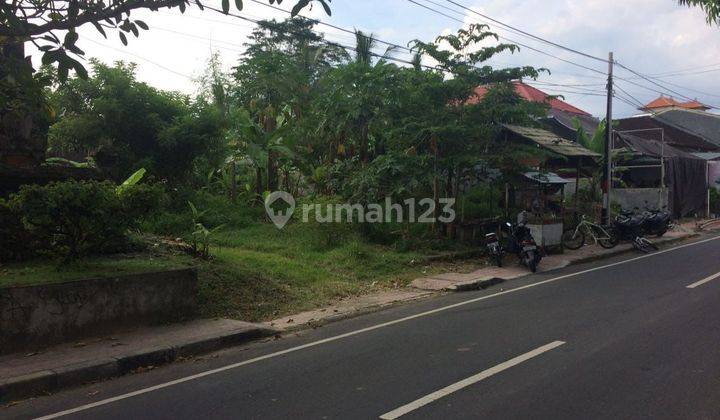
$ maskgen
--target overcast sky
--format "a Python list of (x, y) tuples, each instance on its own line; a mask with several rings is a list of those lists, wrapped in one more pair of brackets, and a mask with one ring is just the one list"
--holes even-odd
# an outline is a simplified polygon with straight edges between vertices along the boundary
[[(643, 74), (657, 75), (678, 71), (686, 74), (662, 78), (658, 86), (616, 67), (617, 75), (628, 80), (618, 80), (618, 86), (628, 93), (616, 90), (620, 95), (631, 96), (644, 103), (654, 99), (662, 90), (668, 96), (696, 98), (708, 104), (720, 106), (720, 28), (707, 26), (701, 10), (678, 6), (676, 0), (454, 0), (483, 14), (536, 35), (595, 56), (604, 57), (612, 50), (617, 61)], [(224, 65), (228, 68), (236, 63), (254, 24), (208, 10), (190, 8), (184, 15), (174, 10), (133, 12), (133, 17), (145, 21), (151, 28), (136, 39), (130, 35), (130, 46), (124, 47), (115, 33), (109, 32), (106, 40), (89, 24), (81, 28), (79, 45), (86, 53), (86, 57), (96, 57), (108, 63), (119, 59), (138, 63), (138, 78), (156, 87), (193, 94), (198, 89), (194, 80), (201, 74), (212, 51), (220, 52)], [(319, 5), (302, 13), (349, 29), (356, 28), (373, 33), (381, 39), (403, 45), (414, 39), (433, 40), (438, 34), (455, 32), (463, 24), (422, 8), (406, 0), (333, 0), (332, 5), (333, 17), (327, 17)], [(604, 75), (521, 47), (521, 51), (513, 55), (504, 54), (491, 61), (495, 66), (528, 65), (548, 68), (553, 74), (542, 76), (537, 87), (549, 93), (563, 94), (566, 101), (597, 116), (605, 115)], [(501, 35), (566, 60), (606, 73), (607, 64), (574, 54), (507, 31), (493, 24), (492, 28)], [(416, 0), (433, 8), (442, 10), (467, 24), (479, 22), (482, 18), (442, 0)], [(245, 0), (245, 8), (240, 14), (255, 19), (285, 18), (287, 14)], [(353, 35), (320, 26), (330, 40), (353, 46)], [(616, 98), (614, 102), (615, 116), (625, 116), (637, 113), (633, 107)], [(289, 9), (295, 0), (284, 0), (282, 7)], [(220, 1), (210, 1), (206, 3), (219, 7)]]

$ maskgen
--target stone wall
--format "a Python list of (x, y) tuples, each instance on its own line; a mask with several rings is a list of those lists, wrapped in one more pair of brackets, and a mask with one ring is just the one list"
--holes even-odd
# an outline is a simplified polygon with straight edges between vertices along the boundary
[(176, 270), (128, 275), (112, 278), (92, 279), (53, 284), (0, 288), (0, 354), (29, 350), (94, 335), (110, 334), (115, 331), (141, 326), (181, 321), (195, 316), (197, 311), (197, 272), (193, 269)]
[(614, 188), (611, 193), (611, 199), (613, 203), (618, 203), (623, 210), (632, 211), (636, 206), (641, 210), (645, 210), (647, 201), (647, 206), (651, 209), (658, 209), (668, 205), (668, 189), (661, 190), (660, 188)]

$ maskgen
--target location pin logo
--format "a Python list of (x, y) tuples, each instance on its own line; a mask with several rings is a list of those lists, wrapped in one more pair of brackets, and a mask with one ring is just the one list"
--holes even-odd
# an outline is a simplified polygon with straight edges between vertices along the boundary
[[(275, 191), (268, 195), (265, 200), (265, 208), (269, 217), (278, 229), (282, 229), (291, 218), (296, 206), (296, 204), (293, 196), (287, 192), (283, 191)], [(284, 201), (287, 205), (284, 211), (278, 210), (274, 210), (271, 206), (279, 200)]]

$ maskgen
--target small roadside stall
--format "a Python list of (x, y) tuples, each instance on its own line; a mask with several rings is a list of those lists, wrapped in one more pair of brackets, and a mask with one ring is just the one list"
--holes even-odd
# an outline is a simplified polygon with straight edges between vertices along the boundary
[(529, 215), (527, 225), (537, 243), (546, 248), (550, 248), (560, 246), (563, 229), (564, 209), (564, 187), (569, 182), (554, 173), (531, 171), (523, 174), (523, 178), (516, 187), (517, 198), (516, 205), (528, 211)]
[[(598, 166), (596, 161), (600, 155), (570, 140), (561, 137), (554, 133), (544, 129), (509, 125), (503, 125), (505, 140), (510, 142), (514, 141), (522, 144), (534, 146), (544, 151), (544, 156), (531, 163), (535, 170), (526, 172), (510, 185), (506, 185), (506, 210), (512, 205), (530, 212), (528, 226), (531, 230), (536, 241), (546, 248), (560, 248), (563, 229), (563, 221), (568, 208), (565, 198), (565, 188), (568, 183), (573, 183), (575, 201), (581, 178), (589, 178)], [(558, 173), (571, 173), (571, 178), (561, 177)], [(573, 212), (577, 205), (574, 201), (569, 209)]]

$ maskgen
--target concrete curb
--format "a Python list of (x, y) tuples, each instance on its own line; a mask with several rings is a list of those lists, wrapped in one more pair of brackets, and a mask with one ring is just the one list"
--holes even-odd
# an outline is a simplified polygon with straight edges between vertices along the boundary
[[(472, 291), (480, 289), (484, 289), (519, 277), (506, 278), (498, 277), (494, 277), (489, 279), (476, 280), (454, 284), (442, 290), (453, 292), (459, 292)], [(628, 253), (635, 252), (635, 248), (631, 247), (612, 251), (604, 253), (569, 261), (568, 264), (558, 268), (564, 268), (569, 266), (592, 262), (610, 258)], [(688, 233), (687, 235), (656, 242), (660, 248), (700, 236), (698, 233)], [(548, 271), (556, 269), (554, 268)], [(529, 271), (527, 274), (531, 274)]]
[[(631, 246), (631, 247), (610, 252), (591, 256), (572, 261), (570, 261), (569, 266), (592, 262), (617, 256), (632, 252), (636, 252), (635, 248)], [(669, 239), (661, 241), (657, 241), (657, 245), (660, 247), (664, 247), (670, 245), (690, 239), (700, 236), (698, 233), (689, 233), (685, 236)]]
[(476, 280), (468, 282), (456, 284), (451, 286), (446, 289), (447, 290), (458, 292), (469, 291), (484, 289), (502, 283), (507, 280), (499, 277), (494, 277), (489, 279)]
[(145, 349), (119, 357), (103, 359), (97, 359), (53, 369), (40, 371), (21, 376), (0, 379), (0, 403), (6, 403), (15, 400), (51, 393), (66, 388), (106, 379), (131, 373), (139, 368), (161, 365), (171, 363), (179, 358), (202, 354), (241, 344), (255, 339), (277, 334), (278, 330), (268, 327), (259, 325), (254, 328), (213, 335), (191, 340), (173, 345), (165, 345)]

